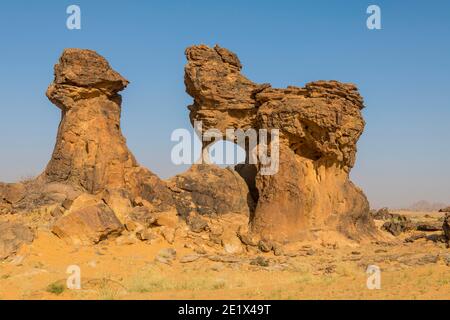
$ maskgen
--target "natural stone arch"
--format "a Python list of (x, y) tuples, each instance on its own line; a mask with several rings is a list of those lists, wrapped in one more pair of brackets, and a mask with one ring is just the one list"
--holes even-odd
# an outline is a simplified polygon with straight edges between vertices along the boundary
[(259, 194), (255, 212), (250, 222), (253, 231), (265, 238), (282, 241), (314, 238), (318, 230), (338, 231), (356, 240), (375, 235), (375, 226), (369, 215), (369, 205), (364, 193), (350, 182), (349, 173), (355, 162), (356, 144), (365, 126), (361, 112), (363, 101), (355, 86), (334, 81), (321, 81), (309, 83), (303, 88), (289, 86), (285, 89), (274, 89), (268, 84), (255, 84), (241, 74), (242, 65), (237, 56), (229, 50), (218, 47), (211, 48), (204, 45), (190, 47), (186, 50), (187, 64), (185, 70), (186, 91), (194, 98), (194, 103), (189, 107), (191, 122), (202, 121), (202, 130), (215, 129), (224, 136), (227, 128), (242, 129), (280, 129), (280, 171), (272, 176), (261, 175), (260, 165), (256, 167), (255, 187)]

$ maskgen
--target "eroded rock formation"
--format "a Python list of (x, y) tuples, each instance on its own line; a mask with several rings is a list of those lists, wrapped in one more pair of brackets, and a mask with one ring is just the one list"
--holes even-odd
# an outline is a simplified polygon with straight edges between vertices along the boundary
[(349, 180), (349, 173), (355, 162), (356, 144), (365, 126), (362, 115), (363, 101), (355, 86), (334, 81), (321, 81), (310, 83), (302, 88), (291, 86), (285, 89), (276, 89), (267, 84), (256, 84), (241, 74), (242, 65), (235, 54), (221, 47), (192, 46), (186, 50), (187, 64), (185, 70), (185, 82), (187, 91), (194, 99), (193, 105), (189, 106), (191, 122), (202, 121), (203, 132), (212, 128), (220, 130), (225, 138), (225, 130), (229, 128), (240, 129), (280, 129), (279, 172), (273, 175), (262, 175), (258, 165), (254, 179), (245, 178), (256, 197), (257, 204), (251, 224), (252, 230), (265, 238), (283, 241), (309, 238), (319, 230), (337, 230), (352, 238), (359, 239), (374, 233), (374, 225), (369, 215), (369, 205), (364, 193)]
[(125, 189), (130, 191), (132, 195), (143, 195), (147, 198), (160, 197), (167, 201), (168, 197), (163, 195), (165, 187), (156, 176), (146, 169), (140, 167), (134, 157), (128, 149), (120, 128), (121, 105), (122, 99), (118, 92), (122, 91), (128, 84), (127, 80), (113, 70), (105, 59), (93, 51), (74, 49), (68, 49), (63, 52), (59, 62), (55, 67), (55, 77), (54, 81), (47, 90), (47, 97), (62, 110), (62, 118), (59, 128), (56, 145), (51, 159), (43, 175), (46, 182), (62, 182), (81, 187), (88, 192), (94, 194), (107, 189)]
[[(373, 223), (369, 216), (368, 203), (363, 193), (349, 181), (349, 173), (355, 162), (356, 143), (364, 128), (361, 112), (363, 101), (355, 86), (334, 81), (321, 81), (308, 84), (303, 88), (273, 89), (270, 85), (253, 83), (241, 74), (242, 65), (234, 53), (219, 47), (196, 46), (187, 49), (186, 83), (187, 91), (194, 99), (190, 115), (191, 121), (202, 120), (203, 130), (216, 128), (225, 136), (225, 129), (280, 129), (279, 171), (272, 175), (264, 175), (260, 164), (241, 164), (232, 169), (225, 169), (206, 164), (195, 164), (190, 170), (164, 182), (147, 169), (140, 166), (128, 148), (121, 132), (120, 121), (122, 100), (119, 92), (126, 88), (128, 81), (115, 71), (103, 57), (90, 50), (66, 49), (54, 69), (55, 77), (47, 92), (48, 97), (62, 112), (54, 153), (44, 172), (38, 178), (13, 184), (0, 184), (0, 237), (0, 259), (15, 253), (21, 244), (31, 242), (37, 229), (50, 230), (59, 237), (80, 244), (94, 244), (109, 238), (123, 244), (137, 240), (151, 242), (160, 237), (171, 243), (180, 238), (188, 240), (199, 235), (195, 245), (201, 253), (211, 246), (219, 246), (229, 254), (240, 254), (251, 248), (279, 252), (278, 242), (314, 238), (319, 231), (338, 231), (355, 240), (374, 233)], [(8, 221), (9, 214), (15, 215), (14, 224)]]
[[(131, 230), (144, 240), (152, 238), (146, 228), (158, 227), (165, 228), (163, 232), (167, 238), (173, 238), (174, 229), (180, 217), (187, 219), (196, 214), (218, 215), (228, 213), (249, 214), (248, 188), (244, 181), (236, 172), (212, 166), (195, 166), (185, 174), (177, 176), (168, 182), (163, 181), (147, 169), (140, 166), (128, 148), (121, 132), (120, 120), (122, 99), (119, 92), (126, 88), (128, 81), (115, 71), (103, 57), (91, 50), (65, 49), (54, 69), (54, 80), (47, 90), (47, 97), (60, 109), (62, 114), (53, 155), (44, 172), (37, 178), (19, 183), (7, 184), (0, 183), (0, 214), (21, 214), (25, 224), (31, 221), (35, 229), (45, 226), (59, 237), (76, 243), (93, 244), (113, 236), (117, 238), (126, 226), (139, 225)], [(8, 251), (15, 250), (16, 244), (23, 243), (19, 236), (16, 241), (8, 242)]]

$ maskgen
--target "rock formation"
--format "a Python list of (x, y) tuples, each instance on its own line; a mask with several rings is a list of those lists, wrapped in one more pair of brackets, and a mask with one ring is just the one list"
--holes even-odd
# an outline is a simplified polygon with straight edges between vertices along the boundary
[(302, 88), (291, 86), (285, 89), (276, 89), (267, 84), (255, 84), (241, 74), (242, 65), (235, 54), (221, 47), (192, 46), (186, 50), (187, 64), (185, 70), (185, 82), (187, 91), (195, 100), (189, 108), (191, 121), (202, 121), (202, 130), (218, 129), (226, 139), (225, 129), (280, 129), (279, 158), (279, 172), (273, 175), (261, 175), (261, 164), (257, 166), (253, 180), (246, 177), (253, 194), (257, 203), (251, 223), (253, 231), (265, 238), (279, 241), (311, 238), (317, 230), (337, 230), (352, 238), (358, 239), (373, 235), (375, 231), (373, 222), (369, 215), (369, 205), (364, 193), (349, 180), (349, 173), (355, 162), (356, 144), (363, 131), (365, 123), (362, 117), (363, 101), (355, 86), (334, 81), (321, 81), (310, 83)]
[[(36, 228), (50, 230), (59, 237), (80, 244), (94, 244), (114, 237), (119, 243), (136, 240), (151, 241), (159, 236), (172, 244), (178, 236), (186, 239), (206, 231), (210, 234), (201, 246), (219, 245), (228, 253), (239, 254), (249, 247), (259, 247), (263, 252), (280, 251), (277, 242), (314, 238), (319, 231), (338, 231), (355, 240), (374, 234), (374, 226), (369, 214), (368, 203), (363, 193), (349, 181), (349, 173), (355, 162), (356, 143), (364, 128), (361, 112), (363, 101), (355, 86), (334, 81), (321, 81), (308, 84), (303, 88), (274, 89), (268, 84), (256, 84), (241, 75), (242, 64), (234, 53), (219, 47), (196, 46), (187, 49), (186, 83), (187, 91), (194, 99), (190, 114), (191, 121), (201, 120), (205, 131), (215, 127), (224, 138), (226, 129), (279, 129), (279, 171), (272, 175), (265, 174), (261, 164), (242, 164), (226, 169), (207, 164), (195, 164), (186, 172), (165, 182), (139, 164), (129, 150), (121, 131), (120, 121), (122, 100), (119, 92), (126, 88), (128, 81), (115, 71), (103, 57), (90, 50), (66, 49), (54, 69), (54, 80), (47, 90), (47, 97), (60, 109), (62, 114), (53, 155), (44, 172), (35, 179), (13, 184), (0, 183), (0, 259), (15, 253), (21, 244), (32, 242)], [(247, 147), (247, 155), (250, 160), (253, 150)], [(9, 213), (14, 215), (14, 223), (8, 220)]]
[(62, 110), (62, 119), (59, 127), (56, 145), (51, 159), (43, 175), (43, 179), (48, 183), (55, 182), (71, 184), (93, 194), (100, 192), (106, 189), (128, 189), (132, 195), (139, 195), (152, 201), (154, 197), (161, 197), (166, 201), (170, 198), (164, 195), (164, 186), (158, 178), (146, 169), (140, 167), (134, 157), (128, 149), (120, 128), (121, 104), (122, 98), (118, 93), (128, 85), (128, 81), (111, 68), (106, 60), (92, 50), (66, 49), (55, 68), (55, 77), (54, 81), (47, 90), (47, 97)]
[[(173, 228), (179, 216), (186, 219), (192, 214), (220, 215), (226, 213), (238, 213), (249, 215), (248, 188), (243, 179), (234, 171), (211, 166), (195, 166), (185, 174), (177, 176), (167, 183), (161, 180), (147, 169), (140, 166), (126, 145), (126, 141), (121, 132), (120, 120), (122, 99), (119, 93), (130, 83), (113, 69), (103, 57), (91, 50), (65, 49), (54, 69), (54, 80), (47, 90), (47, 96), (62, 112), (53, 154), (44, 172), (37, 179), (11, 184), (0, 183), (0, 214), (21, 213), (24, 220), (31, 211), (40, 215), (36, 228), (45, 224), (59, 237), (76, 243), (93, 244), (112, 236), (117, 237), (124, 228), (124, 224), (133, 225), (130, 221), (146, 227), (154, 226), (153, 220), (156, 226)], [(18, 238), (14, 245), (7, 244), (10, 252), (17, 244), (23, 242)]]

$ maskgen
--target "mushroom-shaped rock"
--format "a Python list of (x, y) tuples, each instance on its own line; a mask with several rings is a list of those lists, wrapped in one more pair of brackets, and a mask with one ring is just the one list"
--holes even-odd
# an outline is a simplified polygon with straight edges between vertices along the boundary
[(126, 145), (126, 141), (121, 132), (120, 120), (122, 99), (118, 93), (128, 85), (128, 81), (110, 67), (109, 63), (101, 56), (94, 51), (78, 49), (65, 49), (54, 69), (55, 73), (54, 81), (47, 90), (47, 97), (62, 110), (62, 118), (58, 132), (56, 145), (51, 159), (43, 175), (45, 182), (61, 182), (80, 187), (89, 193), (95, 194), (107, 189), (111, 190), (125, 190), (132, 196), (142, 196), (148, 200), (158, 199), (170, 204), (171, 198), (170, 193), (162, 181), (155, 175), (148, 170), (140, 166)]

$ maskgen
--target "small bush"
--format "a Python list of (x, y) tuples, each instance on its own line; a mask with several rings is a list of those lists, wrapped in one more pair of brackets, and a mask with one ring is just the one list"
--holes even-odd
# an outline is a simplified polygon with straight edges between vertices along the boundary
[(65, 286), (63, 284), (59, 283), (53, 283), (48, 286), (46, 291), (53, 294), (58, 295), (62, 294), (65, 290)]

